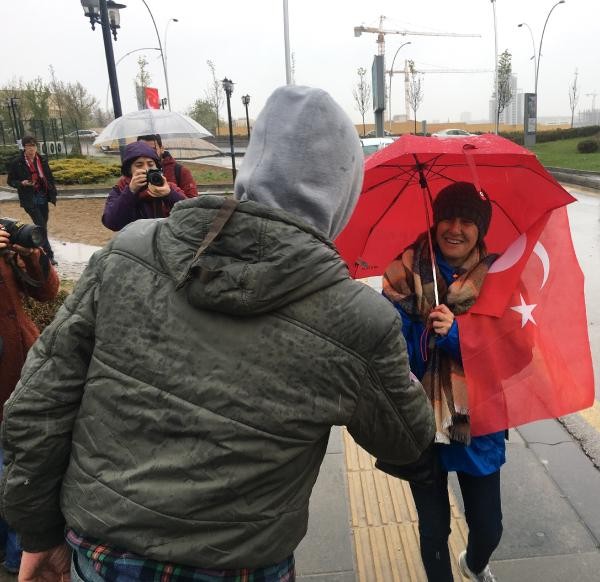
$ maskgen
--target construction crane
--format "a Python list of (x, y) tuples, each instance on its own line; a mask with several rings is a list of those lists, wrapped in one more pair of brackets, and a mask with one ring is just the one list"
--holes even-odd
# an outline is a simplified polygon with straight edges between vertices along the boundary
[(594, 92), (585, 94), (586, 96), (591, 97), (592, 97), (592, 111), (595, 111), (595, 100), (597, 96), (597, 93)]
[[(421, 31), (399, 30), (384, 29), (383, 24), (386, 17), (381, 15), (379, 21), (379, 28), (367, 27), (363, 25), (354, 27), (354, 36), (358, 37), (365, 33), (372, 33), (377, 34), (378, 55), (382, 57), (385, 62), (385, 34), (395, 34), (403, 36), (424, 36), (447, 37), (481, 37), (480, 34), (459, 33), (445, 32), (429, 32)], [(385, 92), (385, 80), (384, 86), (379, 89)], [(382, 114), (376, 113), (376, 124), (378, 118), (377, 116)], [(390, 86), (391, 84), (391, 77), (393, 73), (390, 73)], [(391, 122), (391, 110), (390, 112), (390, 124)], [(383, 68), (385, 69), (385, 64)]]
[[(418, 74), (432, 74), (455, 73), (475, 74), (495, 72), (490, 69), (428, 69), (424, 70), (418, 69), (414, 72)], [(405, 60), (405, 65), (403, 70), (393, 70), (388, 72), (392, 74), (400, 73), (404, 74), (405, 92), (405, 107), (406, 117), (408, 120), (410, 107), (409, 88), (410, 81), (408, 60)]]
[(404, 36), (408, 35), (415, 36), (432, 36), (455, 37), (481, 37), (481, 35), (477, 34), (450, 33), (438, 32), (426, 32), (403, 30), (392, 30), (383, 28), (383, 23), (386, 17), (382, 15), (380, 18), (379, 28), (362, 26), (354, 27), (354, 36), (359, 37), (363, 33), (373, 33), (377, 34), (378, 54), (384, 56), (385, 54), (385, 34), (396, 34)]

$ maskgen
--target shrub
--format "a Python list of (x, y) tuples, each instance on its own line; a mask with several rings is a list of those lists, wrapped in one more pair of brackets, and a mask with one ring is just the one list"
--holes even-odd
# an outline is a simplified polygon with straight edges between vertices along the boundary
[(116, 177), (120, 176), (120, 165), (115, 163), (108, 165), (86, 158), (69, 158), (65, 159), (53, 160), (49, 162), (51, 168), (56, 182), (63, 185), (74, 184), (90, 184), (103, 182), (112, 177)]
[(598, 141), (593, 139), (581, 140), (577, 145), (577, 149), (579, 153), (592, 153), (598, 151), (599, 147)]
[(0, 146), (0, 173), (8, 173), (8, 167), (13, 158), (19, 154), (19, 148), (15, 145), (9, 145), (5, 146)]
[[(595, 135), (600, 131), (600, 126), (586, 126), (584, 127), (570, 128), (566, 129), (558, 128), (553, 130), (537, 132), (536, 137), (536, 143), (542, 143), (580, 137), (587, 137)], [(516, 131), (512, 132), (500, 132), (500, 135), (522, 146), (524, 142), (524, 136), (522, 131)]]

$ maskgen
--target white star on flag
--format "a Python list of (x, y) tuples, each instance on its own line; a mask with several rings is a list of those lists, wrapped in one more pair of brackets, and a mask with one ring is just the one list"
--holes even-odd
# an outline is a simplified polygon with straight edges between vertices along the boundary
[(533, 317), (532, 313), (537, 304), (526, 304), (526, 303), (522, 295), (520, 294), (521, 305), (511, 307), (511, 309), (521, 314), (522, 320), (522, 329), (529, 320), (535, 325), (537, 325)]

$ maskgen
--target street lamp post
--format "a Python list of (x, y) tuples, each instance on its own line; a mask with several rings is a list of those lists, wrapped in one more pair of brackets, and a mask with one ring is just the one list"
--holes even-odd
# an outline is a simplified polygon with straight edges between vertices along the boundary
[(539, 69), (542, 53), (541, 51), (542, 47), (543, 39), (546, 27), (551, 14), (556, 7), (561, 4), (565, 4), (565, 0), (560, 0), (554, 4), (548, 13), (544, 25), (540, 39), (537, 55), (537, 62), (535, 78), (535, 87), (534, 91), (536, 95), (536, 101), (537, 99), (538, 89)]
[(246, 117), (247, 131), (247, 135), (249, 141), (250, 138), (250, 124), (249, 119), (248, 106), (250, 102), (250, 95), (246, 95), (242, 96), (242, 102), (245, 107)]
[(171, 110), (171, 102), (169, 86), (166, 64), (165, 54), (164, 54), (161, 40), (155, 20), (150, 8), (146, 1), (147, 0), (142, 0), (147, 9), (149, 13), (155, 29), (156, 34), (162, 61), (163, 69), (167, 94), (168, 104), (169, 110)]
[[(167, 49), (167, 45), (169, 25), (170, 25), (172, 21), (176, 23), (180, 21), (176, 18), (170, 18), (167, 23), (165, 27), (164, 40), (164, 59), (165, 75), (165, 79), (168, 79), (168, 62), (167, 55), (168, 57)], [(169, 111), (171, 109), (170, 98), (168, 98)], [(167, 80), (167, 95), (169, 91), (169, 85)]]
[(534, 89), (537, 85), (537, 65), (536, 67), (537, 59), (536, 50), (534, 36), (531, 27), (525, 22), (518, 24), (518, 27), (522, 27), (525, 26), (529, 31), (531, 39), (533, 52), (533, 56), (532, 56), (534, 68)]
[(389, 91), (388, 95), (389, 117), (389, 133), (392, 134), (392, 79), (394, 71), (394, 66), (395, 60), (400, 50), (405, 46), (409, 44), (412, 44), (410, 40), (400, 45), (396, 51), (392, 60), (391, 67), (389, 71)]
[(231, 109), (231, 96), (233, 92), (234, 83), (228, 78), (224, 78), (222, 81), (222, 85), (226, 95), (229, 129), (229, 134), (230, 148), (232, 164), (232, 172), (234, 183), (236, 178), (235, 153), (234, 149), (233, 128)]
[(497, 135), (499, 131), (499, 123), (498, 104), (499, 100), (498, 89), (498, 53), (497, 30), (496, 13), (495, 0), (491, 0), (493, 11), (494, 35), (495, 58), (494, 71), (494, 104), (495, 102), (494, 112), (495, 134)]
[(95, 25), (100, 23), (102, 31), (109, 78), (113, 103), (113, 109), (115, 118), (122, 116), (122, 111), (112, 43), (110, 36), (111, 30), (115, 41), (117, 37), (117, 29), (120, 28), (120, 17), (119, 10), (126, 7), (125, 5), (116, 3), (111, 0), (81, 0), (85, 16), (89, 18), (93, 30), (95, 30)]

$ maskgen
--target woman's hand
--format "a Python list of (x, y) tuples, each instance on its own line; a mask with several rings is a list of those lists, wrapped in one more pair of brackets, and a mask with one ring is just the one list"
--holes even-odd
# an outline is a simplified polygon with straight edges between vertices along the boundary
[(445, 304), (440, 304), (431, 311), (429, 315), (429, 320), (435, 333), (441, 336), (446, 336), (448, 333), (454, 321), (454, 315)]
[(0, 227), (0, 250), (5, 249), (10, 247), (10, 238), (8, 233), (4, 228)]
[(161, 186), (157, 186), (150, 184), (148, 186), (148, 191), (151, 196), (158, 198), (164, 197), (169, 195), (171, 191), (171, 188), (168, 183), (165, 177), (163, 175), (163, 182)]
[(133, 172), (129, 187), (129, 188), (133, 193), (137, 193), (147, 187), (147, 182), (146, 171), (141, 169), (137, 169)]

